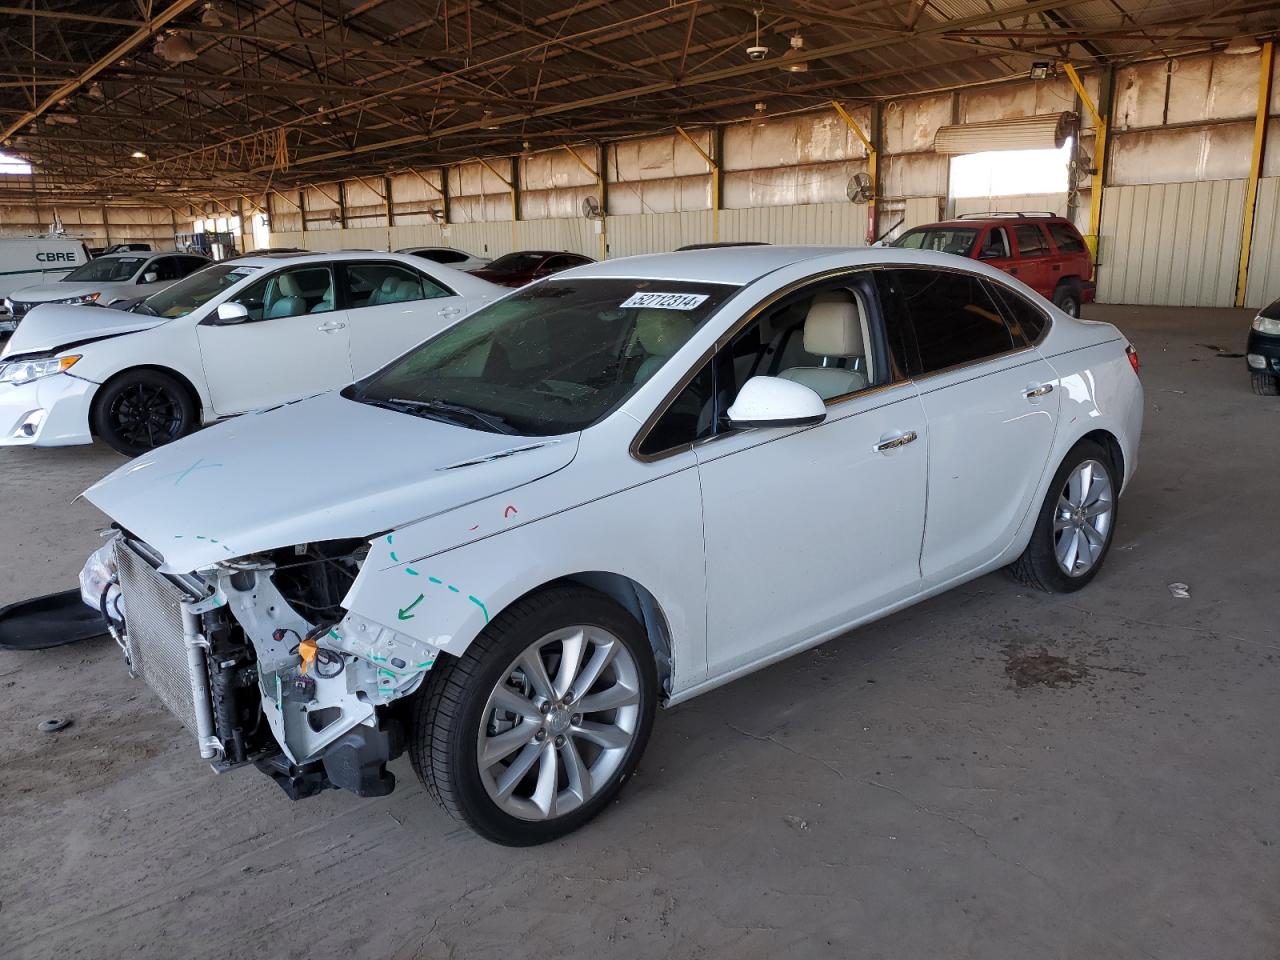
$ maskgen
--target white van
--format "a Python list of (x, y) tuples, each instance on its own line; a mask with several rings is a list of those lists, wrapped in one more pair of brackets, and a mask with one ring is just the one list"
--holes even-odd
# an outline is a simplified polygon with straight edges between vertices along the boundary
[(24, 238), (0, 239), (0, 300), (4, 301), (0, 314), (0, 334), (10, 332), (15, 323), (7, 297), (12, 291), (31, 285), (58, 280), (68, 272), (87, 262), (90, 258), (83, 241), (78, 239), (29, 237)]

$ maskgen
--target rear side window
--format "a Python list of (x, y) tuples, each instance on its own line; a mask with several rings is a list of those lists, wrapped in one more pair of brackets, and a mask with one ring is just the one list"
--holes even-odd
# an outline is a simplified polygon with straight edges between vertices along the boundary
[(1065, 223), (1051, 222), (1047, 226), (1055, 244), (1061, 253), (1081, 253), (1086, 252), (1086, 247), (1078, 232)]
[(981, 279), (968, 273), (925, 269), (894, 269), (877, 272), (882, 306), (891, 327), (899, 313), (909, 324), (915, 335), (918, 361), (911, 365), (913, 374), (925, 374), (958, 365), (982, 360), (1013, 350), (1015, 343), (998, 305)]
[(1030, 224), (1014, 226), (1020, 256), (1025, 257), (1040, 256), (1048, 253), (1048, 246), (1044, 234), (1038, 225)]
[(1029, 301), (1009, 288), (997, 283), (988, 284), (1005, 310), (1015, 341), (1024, 340), (1028, 343), (1034, 343), (1040, 338), (1047, 324), (1047, 317)]

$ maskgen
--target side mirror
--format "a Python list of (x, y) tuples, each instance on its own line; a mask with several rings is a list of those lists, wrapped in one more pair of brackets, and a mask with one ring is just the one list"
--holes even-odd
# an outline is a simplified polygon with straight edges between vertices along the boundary
[(248, 311), (244, 305), (234, 302), (224, 302), (217, 307), (213, 325), (232, 325), (244, 322), (249, 319)]
[(158, 281), (158, 273), (153, 271), (149, 271), (143, 275), (142, 280), (143, 283), (153, 283)]
[(733, 427), (780, 427), (813, 425), (822, 422), (826, 415), (826, 408), (822, 399), (816, 392), (800, 383), (775, 377), (755, 376), (748, 380), (726, 413)]

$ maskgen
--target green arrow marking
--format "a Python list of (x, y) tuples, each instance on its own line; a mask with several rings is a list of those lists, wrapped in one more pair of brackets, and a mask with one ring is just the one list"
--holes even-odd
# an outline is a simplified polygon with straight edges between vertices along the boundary
[(415, 615), (410, 612), (424, 599), (424, 594), (419, 594), (416, 599), (411, 602), (407, 607), (399, 609), (398, 614), (398, 619), (402, 621), (413, 619)]

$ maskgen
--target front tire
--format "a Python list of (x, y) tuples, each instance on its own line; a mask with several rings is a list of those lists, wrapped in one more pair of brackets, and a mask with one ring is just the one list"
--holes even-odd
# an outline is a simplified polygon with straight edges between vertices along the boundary
[(1065, 593), (1081, 589), (1096, 576), (1110, 548), (1118, 514), (1119, 481), (1111, 457), (1098, 443), (1085, 439), (1071, 449), (1054, 476), (1036, 521), (1030, 541), (1022, 554), (1007, 570), (1020, 583), (1048, 592)]
[(133, 457), (180, 438), (193, 430), (198, 420), (197, 406), (186, 386), (173, 376), (158, 370), (138, 369), (125, 372), (108, 381), (98, 392), (94, 400), (91, 416), (94, 433), (119, 453)]
[(1253, 392), (1261, 396), (1275, 396), (1280, 395), (1280, 379), (1270, 373), (1251, 371), (1251, 381)]
[(409, 752), (417, 776), (446, 811), (491, 841), (510, 846), (536, 845), (569, 833), (592, 819), (616, 796), (637, 765), (649, 737), (657, 700), (657, 676), (651, 649), (640, 625), (624, 609), (599, 593), (577, 586), (554, 587), (518, 601), (487, 626), (460, 658), (436, 664), (411, 709)]

